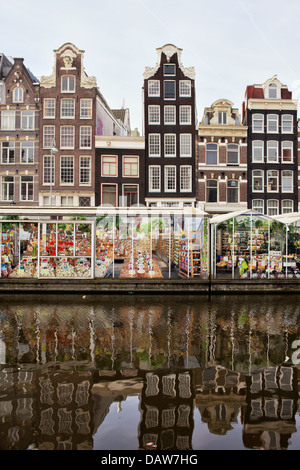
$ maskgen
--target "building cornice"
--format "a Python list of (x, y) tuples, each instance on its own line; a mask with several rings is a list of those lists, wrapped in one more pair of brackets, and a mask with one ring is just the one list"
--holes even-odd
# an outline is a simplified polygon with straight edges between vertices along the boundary
[(286, 99), (288, 100), (278, 99), (257, 99), (250, 98), (247, 103), (247, 108), (250, 110), (254, 109), (257, 110), (293, 110), (297, 110), (298, 102), (298, 100)]

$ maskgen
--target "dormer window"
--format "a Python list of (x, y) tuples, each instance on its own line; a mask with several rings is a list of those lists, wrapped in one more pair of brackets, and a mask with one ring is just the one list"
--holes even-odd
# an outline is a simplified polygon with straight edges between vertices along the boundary
[(20, 103), (24, 101), (24, 92), (23, 88), (19, 87), (16, 87), (13, 91), (13, 102), (18, 103)]
[(227, 124), (227, 113), (225, 112), (219, 112), (218, 115), (218, 124), (223, 124), (223, 125)]
[(271, 83), (268, 87), (268, 98), (273, 99), (279, 98), (278, 97), (278, 89), (276, 84), (275, 83)]

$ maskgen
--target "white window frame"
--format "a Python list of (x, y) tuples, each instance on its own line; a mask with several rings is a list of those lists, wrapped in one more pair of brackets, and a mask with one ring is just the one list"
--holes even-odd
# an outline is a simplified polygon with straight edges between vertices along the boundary
[[(20, 179), (20, 201), (30, 202), (34, 200), (34, 177), (30, 175), (22, 175)], [(32, 189), (32, 195), (30, 195), (30, 189)], [(23, 192), (24, 187), (25, 189), (25, 195)]]
[(13, 89), (13, 102), (16, 103), (20, 103), (24, 102), (24, 89), (21, 87), (18, 86)]
[[(273, 170), (267, 170), (267, 192), (270, 193), (278, 193), (279, 191), (279, 174), (278, 170), (271, 169)], [(271, 189), (270, 179), (275, 179), (276, 183), (276, 189)]]
[[(210, 179), (206, 179), (205, 194), (205, 199), (207, 203), (209, 203), (213, 204), (218, 203), (219, 197), (219, 187), (218, 180), (214, 178), (208, 178)], [(209, 188), (209, 184), (212, 182), (214, 182), (216, 183), (216, 187), (209, 189), (216, 189), (217, 193), (216, 201), (208, 201), (207, 194)]]
[(1, 130), (15, 130), (16, 128), (16, 114), (14, 110), (2, 110), (1, 113)]
[(180, 80), (179, 83), (179, 96), (182, 97), (191, 97), (191, 91), (192, 87), (191, 84), (191, 80)]
[[(228, 166), (238, 166), (239, 164), (239, 145), (234, 143), (229, 143), (231, 144), (227, 144), (226, 153), (226, 162)], [(230, 153), (235, 156), (236, 156), (236, 161), (232, 162), (229, 161), (229, 157)]]
[[(281, 159), (282, 163), (293, 163), (294, 159), (293, 154), (293, 141), (282, 141), (281, 146)], [(284, 148), (285, 146), (290, 149), (290, 159), (288, 160), (285, 159), (284, 154)], [(286, 145), (289, 144), (288, 146)]]
[(160, 106), (158, 105), (149, 105), (148, 108), (148, 124), (151, 125), (159, 125), (160, 123)]
[[(264, 214), (264, 200), (262, 199), (253, 199), (252, 202), (252, 209), (256, 211), (261, 214)], [(260, 209), (262, 210), (257, 210)]]
[[(268, 199), (267, 202), (267, 215), (270, 216), (275, 216), (279, 214), (279, 200), (275, 199)], [(271, 203), (275, 203), (272, 207)]]
[[(22, 141), (20, 144), (20, 163), (23, 164), (32, 164), (34, 163), (35, 149), (35, 145), (33, 141)], [(23, 156), (23, 152), (24, 150), (24, 154)]]
[[(212, 142), (208, 142), (206, 145), (205, 154), (205, 159), (206, 165), (211, 166), (213, 166), (218, 165), (219, 155), (218, 149), (218, 145), (216, 143)], [(215, 154), (216, 152), (216, 162), (211, 163), (209, 162), (208, 161), (211, 154)]]
[(74, 206), (74, 196), (72, 195), (61, 195), (61, 206), (66, 207), (70, 207)]
[[(74, 149), (75, 147), (75, 127), (73, 126), (66, 126), (66, 125), (60, 127), (60, 148), (63, 149)], [(65, 141), (65, 142), (62, 141), (66, 140)]]
[[(139, 156), (129, 155), (123, 155), (122, 162), (122, 176), (128, 178), (139, 178)], [(136, 173), (134, 174), (131, 173), (131, 169), (133, 168), (136, 167)], [(127, 167), (126, 169), (126, 165), (129, 166), (130, 170), (129, 173)]]
[[(277, 84), (273, 83), (270, 83), (268, 86), (268, 98), (271, 99), (277, 99), (278, 97), (278, 88)], [(272, 96), (272, 92), (275, 92), (275, 96)]]
[(149, 155), (149, 157), (160, 157), (161, 155), (161, 138), (160, 134), (156, 133), (148, 134)]
[[(74, 184), (74, 156), (66, 155), (61, 155), (60, 158), (60, 185), (65, 186), (73, 186)], [(65, 172), (66, 178), (67, 181), (64, 181), (63, 176), (63, 172)]]
[(263, 133), (264, 131), (264, 115), (260, 113), (254, 113), (252, 116), (252, 132), (255, 133)]
[(188, 157), (186, 158), (192, 157), (192, 134), (180, 134), (180, 157)]
[(75, 119), (75, 99), (71, 98), (62, 98), (61, 100), (61, 104), (60, 115), (61, 119)]
[[(161, 190), (161, 169), (160, 165), (150, 165), (149, 168), (148, 179), (149, 185), (149, 192), (154, 193), (159, 193)], [(158, 184), (153, 184), (154, 182), (154, 178), (156, 178)], [(158, 174), (154, 174), (154, 170), (156, 173)]]
[(101, 183), (101, 204), (104, 204), (103, 199), (103, 194), (107, 192), (102, 190), (108, 186), (116, 188), (115, 189), (113, 193), (115, 197), (115, 208), (118, 204), (118, 184), (116, 183)]
[[(279, 161), (279, 160), (278, 141), (274, 140), (268, 140), (267, 143), (267, 162), (270, 163), (278, 163)], [(274, 155), (271, 154), (273, 153)]]
[[(291, 170), (282, 170), (281, 173), (281, 187), (282, 193), (293, 193), (293, 171)], [(287, 190), (284, 186), (284, 179), (285, 181), (285, 186), (287, 181), (288, 182), (289, 182), (288, 188)]]
[[(228, 204), (238, 204), (240, 201), (240, 189), (239, 180), (234, 178), (232, 178), (227, 180), (226, 191), (226, 199)], [(237, 201), (231, 202), (233, 201), (229, 201), (229, 196), (228, 198), (229, 192), (230, 191), (235, 191), (237, 195)], [(231, 187), (229, 184), (233, 182), (237, 183), (236, 184), (236, 186), (232, 185)]]
[(221, 125), (226, 125), (227, 123), (227, 112), (221, 111), (219, 111), (218, 114), (218, 124)]
[[(175, 101), (176, 99), (176, 81), (174, 80), (164, 80), (164, 100), (171, 101)], [(168, 83), (173, 83), (174, 85), (174, 96), (170, 97), (167, 97), (166, 94), (166, 84)]]
[[(174, 165), (168, 165), (164, 166), (164, 192), (176, 192), (176, 166)], [(169, 189), (168, 187), (170, 184), (171, 188)]]
[[(281, 117), (281, 133), (284, 134), (292, 134), (293, 132), (293, 115), (291, 114), (283, 114)], [(285, 128), (287, 129), (284, 129)]]
[(164, 134), (164, 156), (167, 158), (171, 158), (176, 157), (176, 134), (170, 133), (166, 134)]
[(179, 121), (180, 125), (191, 125), (192, 121), (192, 109), (190, 105), (181, 105), (179, 108)]
[(176, 106), (172, 105), (165, 105), (164, 108), (164, 124), (167, 125), (176, 125)]
[[(192, 190), (192, 166), (190, 165), (181, 165), (180, 168), (180, 192), (191, 192)], [(187, 172), (187, 174), (183, 174), (186, 172)], [(188, 185), (186, 184), (188, 181)]]
[[(101, 176), (104, 177), (112, 178), (114, 177), (118, 177), (118, 156), (116, 155), (101, 155)], [(108, 169), (108, 171), (106, 171), (106, 166)]]
[(80, 156), (79, 159), (79, 185), (84, 186), (89, 186), (91, 183), (91, 156)]
[(159, 97), (160, 95), (160, 81), (158, 80), (149, 80), (148, 83), (148, 96), (151, 97)]
[[(14, 200), (15, 190), (15, 181), (14, 176), (10, 175), (1, 176), (1, 200), (4, 201), (12, 201)], [(12, 187), (12, 193), (10, 196), (10, 190)], [(4, 194), (5, 195), (7, 196), (5, 198)]]
[[(62, 75), (61, 78), (61, 92), (64, 93), (74, 93), (76, 89), (76, 79), (75, 75)], [(74, 81), (74, 87), (71, 88), (70, 85), (71, 81)], [(63, 85), (64, 84), (65, 81), (67, 86), (66, 85), (65, 90)]]
[[(259, 169), (253, 169), (252, 172), (252, 192), (259, 193), (265, 192), (264, 191), (264, 171)], [(255, 179), (257, 179), (261, 181), (261, 184), (258, 186), (262, 189), (256, 189), (255, 186)]]
[[(260, 140), (254, 140), (252, 143), (252, 162), (255, 163), (263, 163), (264, 161), (264, 142)], [(259, 156), (255, 156), (255, 150), (257, 150), (260, 149), (261, 151)]]
[(55, 117), (56, 106), (56, 102), (55, 98), (44, 98), (43, 103), (43, 118), (48, 119), (54, 119)]
[[(176, 65), (173, 63), (167, 63), (163, 65), (163, 72), (164, 76), (176, 76)], [(173, 72), (169, 73), (166, 72), (166, 67), (170, 67), (171, 65), (172, 67)]]
[(21, 111), (21, 129), (24, 130), (34, 130), (35, 128), (35, 111), (25, 110), (27, 111)]
[[(51, 149), (53, 145), (53, 141), (55, 138), (55, 126), (53, 125), (47, 125), (43, 126), (43, 148), (48, 149), (46, 148), (50, 148)], [(51, 133), (50, 131), (51, 129)]]
[(80, 126), (80, 135), (79, 137), (80, 149), (91, 149), (92, 147), (92, 126)]
[[(1, 164), (7, 165), (14, 164), (15, 162), (15, 142), (13, 141), (5, 141), (1, 142)], [(6, 157), (4, 159), (4, 155), (5, 153)]]
[[(44, 155), (43, 158), (43, 185), (51, 186), (51, 155)], [(55, 183), (55, 157), (56, 156), (52, 155), (52, 187)]]
[(276, 114), (268, 114), (267, 117), (267, 133), (275, 133), (277, 134), (279, 130), (279, 116)]
[(80, 100), (80, 118), (83, 119), (91, 119), (92, 117), (93, 107), (93, 103), (92, 99), (91, 99), (84, 98)]
[(282, 214), (288, 213), (292, 213), (294, 211), (293, 208), (293, 200), (285, 199), (283, 199), (281, 204), (282, 206)]

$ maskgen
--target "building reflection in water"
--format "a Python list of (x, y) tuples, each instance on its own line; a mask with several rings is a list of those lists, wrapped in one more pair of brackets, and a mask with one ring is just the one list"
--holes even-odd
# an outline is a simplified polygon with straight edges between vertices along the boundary
[(142, 299), (93, 302), (46, 303), (21, 305), (7, 302), (0, 310), (1, 320), (0, 333), (0, 449), (93, 449), (95, 435), (109, 414), (111, 405), (117, 401), (119, 412), (126, 397), (136, 396), (140, 415), (139, 429), (132, 429), (132, 433), (137, 436), (137, 449), (187, 449), (198, 448), (194, 438), (196, 413), (200, 415), (202, 425), (206, 426), (211, 434), (226, 436), (240, 420), (244, 448), (288, 449), (291, 437), (297, 432), (296, 424), (300, 382), (297, 351), (299, 334), (299, 303), (286, 301), (281, 298), (245, 301), (242, 297), (209, 301), (193, 297), (184, 302), (176, 298)]

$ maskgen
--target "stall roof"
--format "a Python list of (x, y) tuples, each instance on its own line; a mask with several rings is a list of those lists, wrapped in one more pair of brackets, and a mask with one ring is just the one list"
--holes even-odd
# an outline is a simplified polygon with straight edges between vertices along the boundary
[(236, 217), (243, 215), (248, 216), (252, 215), (260, 217), (263, 219), (270, 220), (278, 220), (278, 218), (275, 219), (272, 217), (264, 215), (254, 210), (250, 209), (248, 210), (242, 210), (228, 213), (214, 216), (210, 219), (210, 223), (216, 225)]
[(272, 219), (274, 219), (278, 221), (287, 225), (300, 221), (300, 212), (292, 212), (294, 213), (280, 214), (282, 215), (273, 216)]

